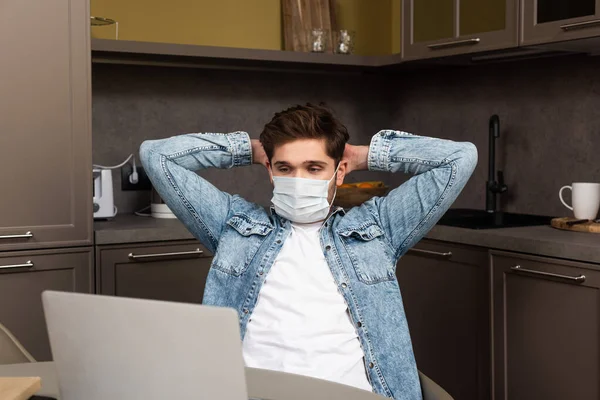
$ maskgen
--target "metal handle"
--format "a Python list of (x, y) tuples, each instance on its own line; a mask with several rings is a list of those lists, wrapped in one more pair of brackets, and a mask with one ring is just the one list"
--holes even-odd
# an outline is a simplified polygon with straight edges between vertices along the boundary
[(428, 45), (427, 47), (432, 50), (441, 50), (443, 49), (455, 47), (469, 45), (473, 45), (477, 44), (482, 40), (479, 38), (472, 38), (470, 39), (460, 40), (449, 42)]
[(21, 264), (7, 265), (0, 265), (0, 269), (6, 269), (25, 268), (30, 268), (34, 266), (34, 265), (35, 264), (30, 261), (26, 261), (26, 262)]
[(452, 256), (452, 252), (448, 251), (449, 252), (439, 252), (427, 250), (412, 248), (408, 251), (411, 252), (418, 253), (428, 255), (440, 257), (445, 258), (449, 258)]
[(180, 256), (198, 256), (203, 254), (203, 251), (198, 248), (195, 250), (191, 251), (175, 252), (167, 253), (145, 254), (141, 254), (137, 255), (133, 253), (129, 253), (128, 256), (131, 260), (150, 259), (169, 257)]
[(511, 268), (512, 271), (548, 277), (565, 280), (570, 282), (581, 283), (585, 282), (586, 276), (582, 274), (578, 276), (571, 276), (559, 274), (550, 273), (546, 272), (527, 269), (523, 268), (519, 265), (517, 265)]
[(596, 19), (598, 20), (593, 20), (589, 21), (574, 23), (562, 25), (560, 27), (562, 30), (567, 31), (576, 29), (580, 29), (589, 27), (593, 27), (597, 25), (600, 25), (600, 19)]
[(25, 238), (29, 238), (33, 237), (33, 233), (29, 231), (24, 234), (5, 235), (0, 235), (0, 239), (10, 239)]

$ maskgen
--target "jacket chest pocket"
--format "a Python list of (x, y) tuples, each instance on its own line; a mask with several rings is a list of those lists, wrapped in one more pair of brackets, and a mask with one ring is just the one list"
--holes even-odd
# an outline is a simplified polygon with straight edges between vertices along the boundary
[(352, 262), (353, 267), (359, 280), (366, 284), (374, 284), (395, 279), (395, 258), (390, 247), (385, 240), (384, 234), (380, 227), (375, 224), (355, 228), (349, 228), (337, 231)]
[(266, 238), (266, 237), (274, 228), (264, 223), (255, 221), (244, 215), (235, 215), (228, 220), (221, 236), (212, 267), (223, 272), (236, 276), (243, 274), (253, 260), (258, 250)]

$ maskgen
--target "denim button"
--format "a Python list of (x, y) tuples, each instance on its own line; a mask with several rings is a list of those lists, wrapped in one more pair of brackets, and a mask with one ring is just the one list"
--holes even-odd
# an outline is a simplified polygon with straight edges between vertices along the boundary
[(331, 246), (329, 245), (328, 245), (324, 248), (328, 251), (331, 250)]
[(248, 315), (249, 311), (248, 309), (244, 309), (243, 311), (246, 315), (247, 313)]
[(358, 328), (362, 327), (362, 323), (359, 321), (357, 324), (357, 326)]
[(277, 240), (276, 243), (279, 244), (281, 243), (281, 240)]
[(372, 362), (369, 363), (369, 368), (373, 368), (374, 367), (374, 363)]
[(344, 288), (348, 287), (347, 286), (347, 284), (345, 283), (341, 283), (341, 287)]
[(260, 275), (262, 276), (263, 275), (263, 271), (260, 271), (259, 274)]

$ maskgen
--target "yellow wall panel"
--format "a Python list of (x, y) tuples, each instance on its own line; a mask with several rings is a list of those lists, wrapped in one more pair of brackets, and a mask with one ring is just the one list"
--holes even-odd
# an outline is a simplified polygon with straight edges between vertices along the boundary
[[(160, 42), (186, 44), (268, 49), (278, 50), (282, 48), (280, 0), (256, 0), (250, 1), (226, 0), (91, 0), (91, 15), (114, 19), (119, 22), (119, 39), (124, 40)], [(114, 38), (114, 26), (92, 28), (92, 36), (100, 38)]]
[[(91, 15), (113, 19), (119, 21), (119, 39), (124, 40), (250, 48), (279, 50), (283, 48), (281, 8), (281, 0), (91, 0)], [(356, 39), (355, 54), (377, 55), (400, 51), (400, 16), (401, 0), (335, 0), (338, 28), (356, 31)], [(92, 27), (92, 37), (111, 39), (115, 38), (114, 26)]]

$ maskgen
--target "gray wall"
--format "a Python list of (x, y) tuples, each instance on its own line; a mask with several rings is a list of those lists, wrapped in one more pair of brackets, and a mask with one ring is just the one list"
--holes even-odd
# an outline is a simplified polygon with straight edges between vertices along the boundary
[[(366, 144), (373, 133), (383, 128), (390, 113), (389, 105), (383, 101), (385, 97), (381, 80), (374, 77), (363, 77), (358, 75), (302, 74), (287, 72), (220, 71), (201, 69), (167, 68), (93, 64), (93, 159), (95, 164), (110, 165), (118, 164), (133, 152), (137, 153), (142, 140), (167, 137), (181, 133), (198, 132), (227, 132), (241, 130), (249, 132), (252, 138), (257, 138), (264, 124), (269, 121), (275, 112), (299, 103), (325, 101), (347, 125), (353, 144)], [(224, 191), (241, 195), (246, 199), (268, 206), (272, 192), (267, 172), (259, 165), (234, 170), (208, 170), (200, 174)], [(115, 202), (121, 213), (131, 213), (149, 204), (149, 192), (121, 192), (120, 187), (120, 172), (114, 170)], [(350, 177), (349, 181), (372, 179), (374, 175), (361, 173)], [(378, 174), (375, 178), (386, 178), (387, 174)]]
[(474, 142), (479, 150), (479, 165), (454, 207), (485, 208), (485, 182), (487, 178), (488, 121), (491, 114), (498, 114), (501, 122), (501, 136), (497, 143), (497, 166), (504, 171), (508, 192), (503, 195), (502, 207), (507, 211), (567, 216), (570, 212), (561, 205), (557, 195), (560, 187), (575, 181), (600, 181), (600, 162), (598, 155), (600, 144), (600, 57), (568, 56), (564, 57), (466, 67), (445, 67), (411, 72), (404, 75), (398, 86), (397, 97), (391, 117), (392, 125), (416, 133)]
[[(373, 133), (382, 128), (400, 129), (420, 134), (474, 142), (480, 151), (480, 161), (472, 179), (454, 207), (483, 208), (487, 172), (488, 118), (495, 113), (501, 117), (501, 137), (497, 143), (497, 166), (504, 171), (508, 190), (500, 202), (504, 210), (551, 215), (568, 215), (558, 200), (558, 188), (574, 181), (600, 181), (600, 164), (595, 157), (600, 144), (600, 57), (565, 57), (467, 67), (449, 67), (421, 68), (385, 77), (275, 72), (225, 71), (129, 66), (93, 65), (93, 157), (96, 164), (116, 164), (138, 149), (142, 140), (165, 137), (186, 132), (247, 130), (254, 139), (273, 113), (296, 103), (326, 101), (348, 126), (353, 144), (366, 144)], [(264, 205), (269, 205), (271, 189), (266, 172), (256, 165), (234, 171), (208, 171), (201, 173), (220, 188)], [(120, 192), (120, 174), (115, 172), (115, 199), (120, 211), (129, 213), (150, 203), (148, 192)], [(401, 183), (406, 177), (380, 174), (359, 173), (349, 177), (349, 181), (383, 179), (392, 186)]]

